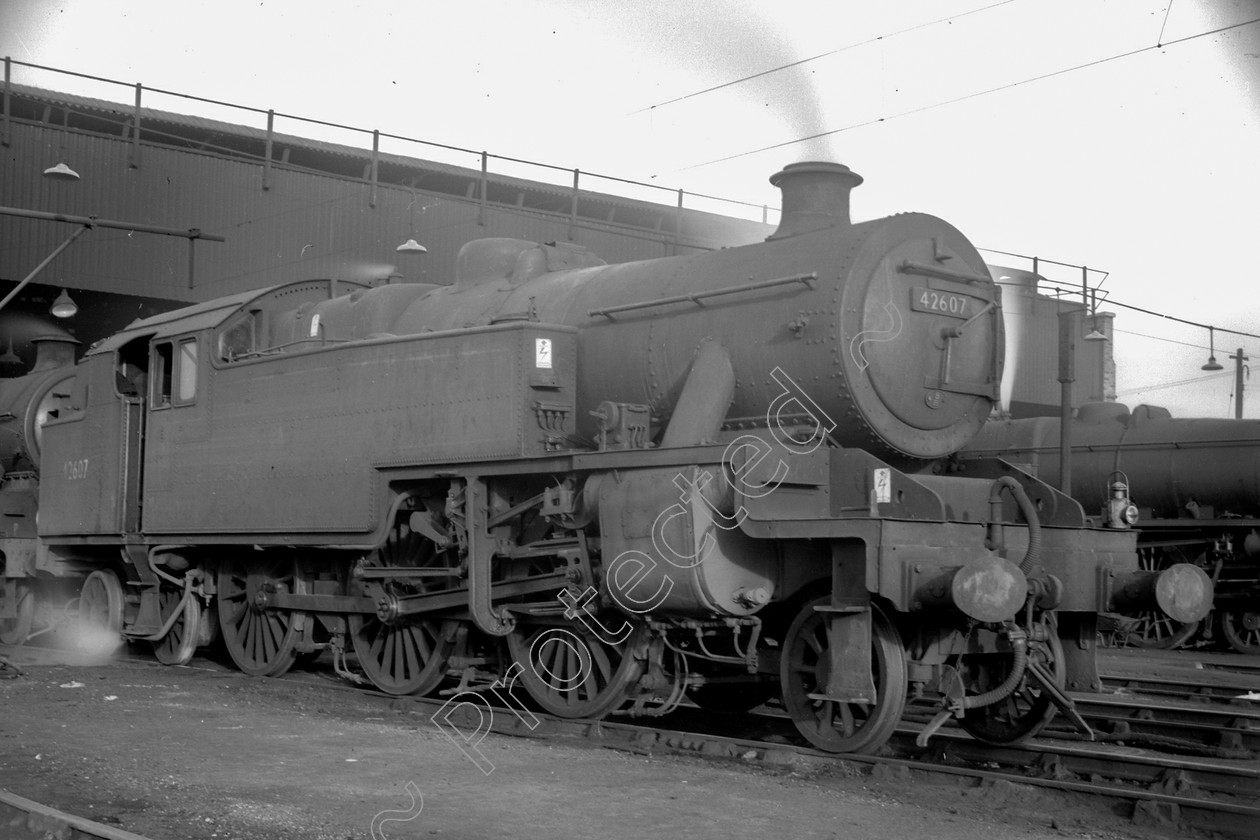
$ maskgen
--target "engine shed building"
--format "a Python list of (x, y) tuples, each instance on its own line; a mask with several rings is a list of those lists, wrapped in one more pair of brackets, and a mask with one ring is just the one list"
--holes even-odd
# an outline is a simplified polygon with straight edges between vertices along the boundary
[[(273, 131), (274, 114), (239, 108), (242, 125), (146, 107), (138, 85), (135, 106), (15, 84), (6, 76), (0, 126), (0, 208), (71, 217), (88, 217), (218, 235), (224, 242), (96, 227), (61, 254), (0, 315), (0, 336), (22, 360), (34, 357), (28, 341), (49, 326), (48, 305), (65, 289), (80, 307), (81, 315), (64, 323), (85, 346), (141, 317), (188, 304), (297, 280), (331, 278), (360, 282), (450, 282), (461, 245), (484, 236), (570, 242), (587, 248), (610, 263), (705, 251), (762, 240), (774, 226), (687, 206), (705, 199), (659, 188), (656, 202), (591, 190), (616, 180), (434, 145), (430, 150), (474, 164), (465, 166), (385, 151), (405, 145), (399, 139), (364, 130), (345, 131), (364, 143), (353, 146)], [(7, 292), (61, 244), (78, 226), (46, 218), (0, 214), (0, 291)], [(46, 179), (44, 171), (61, 162), (82, 175), (78, 181)], [(565, 185), (495, 171), (527, 169)], [(410, 239), (424, 245), (424, 254), (395, 250)], [(763, 216), (769, 209), (743, 206), (746, 215)]]

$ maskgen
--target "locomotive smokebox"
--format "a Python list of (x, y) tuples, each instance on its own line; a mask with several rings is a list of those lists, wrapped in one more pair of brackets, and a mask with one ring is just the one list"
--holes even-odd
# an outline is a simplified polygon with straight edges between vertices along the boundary
[(782, 191), (782, 205), (780, 226), (766, 241), (775, 240), (832, 227), (846, 227), (850, 225), (850, 192), (863, 182), (863, 178), (843, 164), (827, 162), (801, 162), (786, 166), (768, 180)]
[(31, 342), (36, 346), (37, 357), (32, 370), (24, 376), (0, 380), (0, 475), (9, 472), (38, 471), (44, 422), (69, 403), (74, 376), (74, 352), (79, 342), (66, 332), (57, 330), (34, 337)]

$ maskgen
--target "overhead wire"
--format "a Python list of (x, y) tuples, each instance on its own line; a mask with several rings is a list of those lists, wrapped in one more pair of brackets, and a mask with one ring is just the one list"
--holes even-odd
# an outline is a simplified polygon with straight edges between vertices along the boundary
[(1175, 339), (1168, 338), (1130, 330), (1124, 330), (1113, 327), (1113, 332), (1120, 334), (1127, 335), (1184, 346), (1200, 350), (1205, 349), (1210, 349), (1198, 343), (1182, 341)]
[(949, 22), (1014, 2), (1014, 0), (1002, 0), (1000, 2), (954, 15), (915, 25), (910, 27), (850, 44), (816, 55), (794, 61), (683, 95), (632, 111), (626, 116), (632, 116), (660, 108), (750, 81), (863, 46), (888, 40), (914, 31)]
[(1117, 397), (1166, 389), (1207, 382), (1214, 380), (1234, 377), (1234, 371), (1220, 373), (1216, 373), (1169, 382), (1160, 383), (1147, 386), (1130, 388), (1117, 392)]
[[(1260, 335), (1255, 334), (1244, 331), (1231, 329), (1210, 324), (1205, 324), (1118, 301), (1108, 296), (1106, 300), (1107, 305), (1115, 306), (1149, 315), (1163, 319), (1204, 329), (1209, 329), (1219, 333), (1223, 333), (1256, 339), (1260, 339)], [(1056, 285), (1041, 287), (1068, 294), (1080, 294), (1079, 288)]]
[(1031, 77), (885, 116), (874, 118), (839, 128), (808, 135), (682, 167), (678, 171), (688, 171), (830, 136), (884, 122), (933, 110), (1035, 82), (1041, 81), (1146, 53), (1247, 26), (1260, 23), (1260, 17), (1239, 23), (1225, 26), (1166, 42), (1147, 46), (1068, 67)]
[(1169, 0), (1168, 5), (1165, 12), (1165, 16), (1161, 25), (1161, 29), (1156, 44), (1157, 47), (1161, 45), (1163, 37), (1171, 10), (1175, 0)]

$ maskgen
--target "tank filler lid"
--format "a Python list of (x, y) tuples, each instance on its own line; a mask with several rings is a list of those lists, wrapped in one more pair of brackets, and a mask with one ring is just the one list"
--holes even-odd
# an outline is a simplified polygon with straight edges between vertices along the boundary
[(1154, 420), (1165, 420), (1172, 419), (1172, 414), (1166, 407), (1143, 404), (1137, 406), (1133, 409), (1129, 423), (1130, 426), (1136, 426)]
[(463, 288), (491, 281), (508, 281), (513, 285), (518, 285), (547, 272), (602, 266), (607, 263), (582, 246), (566, 243), (550, 242), (543, 244), (512, 238), (486, 238), (471, 241), (462, 246), (457, 257), (455, 277), (455, 287)]

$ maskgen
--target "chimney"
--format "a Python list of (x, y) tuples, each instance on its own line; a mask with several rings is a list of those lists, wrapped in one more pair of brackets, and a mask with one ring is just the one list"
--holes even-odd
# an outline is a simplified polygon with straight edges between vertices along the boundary
[(769, 182), (782, 190), (782, 210), (780, 226), (766, 241), (779, 239), (832, 227), (846, 227), (850, 225), (850, 191), (863, 182), (863, 178), (842, 164), (827, 162), (801, 162), (788, 165), (771, 177)]
[(73, 365), (75, 360), (75, 347), (81, 343), (67, 334), (47, 334), (34, 337), (30, 342), (36, 347), (36, 359), (30, 373)]

